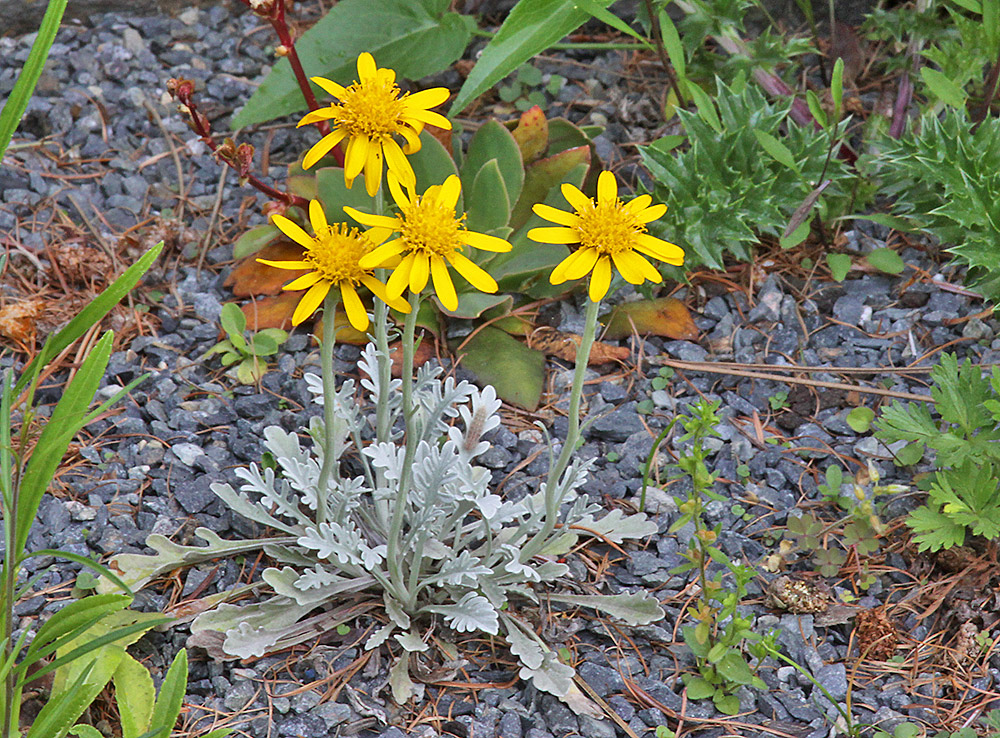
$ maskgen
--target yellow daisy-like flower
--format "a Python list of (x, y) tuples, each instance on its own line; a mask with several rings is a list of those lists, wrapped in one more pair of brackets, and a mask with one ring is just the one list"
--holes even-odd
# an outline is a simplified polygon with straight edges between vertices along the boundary
[(605, 296), (610, 286), (613, 266), (627, 282), (637, 285), (647, 280), (661, 282), (662, 276), (641, 254), (678, 266), (683, 265), (684, 253), (681, 247), (650, 235), (645, 225), (662, 217), (667, 208), (664, 204), (650, 205), (652, 198), (648, 195), (641, 195), (624, 204), (619, 198), (616, 179), (610, 171), (603, 171), (598, 178), (597, 201), (587, 197), (576, 187), (567, 183), (562, 185), (562, 193), (575, 212), (568, 212), (543, 204), (534, 205), (533, 210), (539, 216), (560, 226), (533, 228), (527, 234), (530, 239), (543, 243), (577, 245), (576, 250), (554, 268), (549, 281), (555, 285), (581, 278), (593, 270), (589, 286), (589, 298), (596, 303)]
[[(450, 130), (451, 124), (447, 118), (428, 109), (445, 102), (450, 93), (446, 88), (432, 88), (412, 94), (402, 92), (395, 82), (395, 71), (387, 68), (378, 69), (370, 53), (364, 52), (357, 59), (357, 69), (360, 80), (346, 87), (321, 77), (312, 77), (312, 81), (338, 100), (325, 108), (308, 113), (298, 124), (299, 128), (322, 120), (331, 120), (333, 130), (310, 149), (304, 159), (303, 168), (308, 169), (342, 141), (347, 139), (344, 167), (346, 185), (350, 189), (355, 178), (364, 170), (367, 193), (373, 197), (381, 185), (383, 157), (390, 173), (411, 190), (415, 185), (415, 174), (405, 155), (416, 153), (421, 147), (419, 135), (426, 123)], [(400, 136), (406, 141), (402, 147), (395, 137)]]
[(329, 224), (319, 200), (311, 200), (309, 207), (309, 218), (315, 236), (311, 236), (292, 220), (280, 215), (272, 215), (272, 222), (287, 236), (305, 249), (304, 259), (297, 261), (279, 261), (256, 259), (261, 263), (281, 269), (297, 270), (308, 269), (312, 270), (284, 286), (285, 290), (307, 290), (293, 312), (292, 323), (298, 325), (315, 312), (332, 288), (338, 288), (349, 321), (353, 327), (362, 332), (368, 329), (369, 318), (357, 291), (358, 284), (364, 285), (378, 298), (400, 312), (410, 312), (409, 304), (397, 296), (393, 298), (387, 294), (385, 285), (373, 276), (370, 269), (361, 267), (359, 262), (377, 247), (369, 232), (362, 232), (343, 223)]
[(457, 294), (448, 269), (449, 263), (477, 289), (491, 294), (498, 290), (497, 282), (484, 270), (462, 253), (464, 245), (495, 252), (507, 252), (513, 247), (504, 239), (467, 230), (464, 225), (465, 213), (457, 217), (455, 211), (462, 185), (457, 176), (451, 175), (442, 184), (429, 187), (423, 195), (406, 194), (394, 178), (389, 177), (389, 188), (400, 211), (396, 217), (367, 214), (347, 206), (343, 209), (355, 220), (371, 227), (374, 240), (381, 241), (396, 232), (398, 237), (380, 246), (361, 259), (360, 266), (365, 269), (386, 266), (395, 259), (402, 257), (386, 284), (386, 291), (392, 298), (399, 298), (408, 286), (413, 293), (422, 292), (431, 277), (436, 295), (447, 310), (454, 311), (458, 306)]

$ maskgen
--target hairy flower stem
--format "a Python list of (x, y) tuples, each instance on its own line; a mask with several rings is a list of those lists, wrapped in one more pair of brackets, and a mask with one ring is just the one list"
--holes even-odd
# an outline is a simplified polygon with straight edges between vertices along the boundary
[(325, 438), (323, 462), (318, 480), (316, 516), (317, 524), (326, 523), (327, 513), (327, 497), (329, 481), (337, 465), (340, 450), (336, 447), (337, 443), (335, 406), (336, 396), (335, 375), (333, 365), (336, 332), (335, 313), (339, 298), (339, 294), (332, 289), (326, 296), (323, 306), (323, 334), (321, 348), (321, 368), (324, 403), (324, 430)]
[(545, 519), (542, 527), (522, 550), (521, 561), (525, 562), (540, 551), (555, 528), (562, 500), (560, 479), (567, 468), (580, 440), (580, 421), (579, 416), (584, 380), (591, 350), (595, 338), (600, 301), (596, 302), (588, 299), (583, 332), (576, 354), (574, 375), (571, 389), (567, 436), (560, 454), (554, 465), (550, 469), (546, 480)]
[(398, 545), (401, 539), (404, 507), (407, 503), (410, 483), (410, 474), (417, 445), (419, 441), (416, 424), (416, 415), (413, 403), (413, 370), (415, 347), (415, 331), (421, 298), (420, 293), (411, 292), (410, 299), (411, 312), (405, 318), (402, 341), (403, 363), (401, 371), (402, 387), (402, 410), (405, 421), (406, 434), (405, 439), (405, 454), (392, 511), (392, 517), (387, 544), (387, 561), (394, 566), (393, 579), (398, 588), (397, 597), (406, 604), (408, 588), (403, 581), (404, 574), (399, 566)]

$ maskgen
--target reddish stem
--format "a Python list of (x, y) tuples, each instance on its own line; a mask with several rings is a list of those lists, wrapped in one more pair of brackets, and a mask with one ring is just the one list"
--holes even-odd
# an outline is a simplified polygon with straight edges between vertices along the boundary
[(232, 152), (222, 151), (212, 138), (210, 124), (206, 116), (200, 112), (193, 100), (193, 83), (186, 80), (171, 80), (168, 84), (168, 90), (176, 82), (171, 90), (184, 107), (193, 130), (220, 160), (238, 172), (241, 178), (256, 189), (272, 199), (284, 203), (289, 206), (297, 206), (308, 209), (308, 200), (289, 192), (283, 192), (267, 184), (241, 166), (235, 154), (235, 146)]

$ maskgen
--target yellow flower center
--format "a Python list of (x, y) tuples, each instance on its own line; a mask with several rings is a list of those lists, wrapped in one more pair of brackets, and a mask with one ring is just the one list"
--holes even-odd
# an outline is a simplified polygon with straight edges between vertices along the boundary
[(439, 256), (444, 257), (461, 249), (462, 243), (458, 234), (463, 228), (465, 214), (456, 218), (453, 209), (441, 206), (436, 200), (424, 197), (414, 198), (409, 206), (402, 210), (399, 229), (402, 239), (410, 251), (420, 250)]
[(581, 221), (574, 227), (580, 234), (580, 249), (597, 249), (600, 253), (610, 255), (623, 250), (634, 249), (634, 236), (646, 231), (645, 225), (638, 220), (636, 216), (627, 210), (618, 198), (613, 202), (600, 202), (582, 212), (576, 211)]
[(358, 229), (348, 227), (344, 222), (326, 226), (326, 230), (317, 233), (313, 246), (307, 249), (304, 259), (311, 264), (324, 280), (337, 284), (344, 282), (358, 284), (361, 276), (368, 273), (359, 267), (357, 262), (371, 251), (374, 245), (371, 240), (362, 234)]
[(383, 138), (399, 132), (404, 126), (403, 120), (406, 107), (403, 101), (407, 95), (400, 96), (400, 89), (395, 83), (379, 79), (364, 83), (356, 82), (347, 87), (339, 105), (333, 105), (337, 110), (336, 123), (352, 137)]

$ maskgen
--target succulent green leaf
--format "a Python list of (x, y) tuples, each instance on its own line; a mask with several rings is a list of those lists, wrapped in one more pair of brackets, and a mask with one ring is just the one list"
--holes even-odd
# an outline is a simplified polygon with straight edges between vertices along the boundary
[(491, 120), (482, 125), (471, 140), (461, 170), (461, 178), (466, 188), (473, 185), (482, 167), (490, 161), (495, 161), (505, 187), (508, 201), (512, 204), (517, 202), (524, 180), (524, 164), (517, 142), (511, 132), (499, 122)]
[[(487, 232), (505, 226), (508, 222), (512, 207), (511, 201), (496, 159), (492, 159), (478, 169), (470, 188), (466, 192), (467, 228), (477, 232)], [(489, 257), (489, 253), (477, 252), (477, 256)]]
[(155, 700), (155, 690), (152, 678), (147, 668), (126, 653), (121, 659), (112, 677), (115, 690), (115, 696), (121, 722), (122, 738), (137, 738), (149, 728)]
[(475, 334), (465, 345), (461, 361), (463, 366), (474, 373), (483, 382), (494, 386), (499, 397), (508, 402), (514, 403), (530, 410), (537, 409), (544, 382), (545, 355), (532, 349), (500, 330), (487, 326)]
[[(416, 192), (421, 195), (428, 187), (443, 183), (448, 176), (458, 173), (454, 160), (442, 144), (425, 130), (420, 136), (421, 148), (418, 152), (408, 157), (416, 176)], [(460, 212), (463, 208), (463, 200), (461, 196), (456, 207)]]
[(238, 238), (233, 247), (233, 259), (243, 259), (256, 253), (278, 238), (281, 233), (277, 227), (268, 223), (251, 228)]
[[(360, 53), (366, 51), (372, 53), (378, 66), (393, 68), (399, 78), (416, 80), (443, 70), (460, 57), (468, 43), (474, 23), (473, 18), (448, 11), (448, 0), (381, 0), (374, 4), (368, 0), (342, 0), (296, 41), (296, 51), (308, 76), (322, 76), (347, 86), (357, 79), (356, 60)], [(306, 104), (287, 59), (280, 59), (243, 109), (234, 117), (231, 125), (233, 130), (306, 109)], [(314, 91), (322, 104), (325, 93), (314, 86)]]

